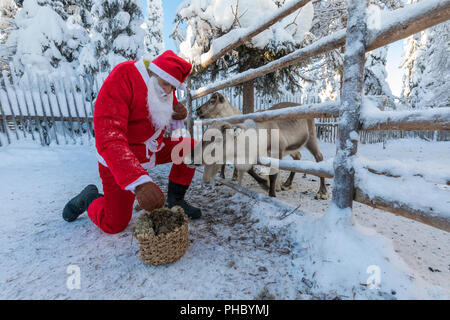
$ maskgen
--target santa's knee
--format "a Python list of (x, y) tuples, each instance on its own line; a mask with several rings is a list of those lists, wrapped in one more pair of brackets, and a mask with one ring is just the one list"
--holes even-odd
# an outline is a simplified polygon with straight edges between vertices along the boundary
[(108, 225), (109, 226), (104, 226), (100, 229), (106, 233), (111, 234), (117, 234), (123, 232), (127, 227), (129, 223), (129, 221), (125, 222), (125, 221), (121, 222), (120, 222)]

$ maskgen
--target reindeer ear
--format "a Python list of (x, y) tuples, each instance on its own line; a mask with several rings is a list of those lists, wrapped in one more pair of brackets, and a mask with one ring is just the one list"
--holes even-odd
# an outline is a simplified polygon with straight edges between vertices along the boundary
[(232, 125), (226, 122), (225, 122), (220, 125), (220, 129), (223, 133), (224, 132), (228, 129), (232, 129), (234, 127), (230, 126)]
[(223, 95), (219, 93), (217, 94), (219, 98), (219, 102), (222, 103), (226, 102), (225, 101), (225, 99)]

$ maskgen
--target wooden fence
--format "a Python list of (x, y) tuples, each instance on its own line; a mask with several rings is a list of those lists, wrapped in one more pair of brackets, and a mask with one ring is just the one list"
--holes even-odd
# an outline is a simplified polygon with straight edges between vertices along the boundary
[[(389, 140), (409, 138), (420, 138), (427, 141), (450, 141), (450, 132), (445, 130), (382, 130), (378, 131), (372, 130), (360, 130), (360, 143), (365, 144), (384, 143)], [(301, 105), (305, 105), (309, 103), (316, 103), (316, 97), (308, 98), (310, 97), (295, 95), (281, 95), (275, 99), (269, 96), (262, 96), (257, 93), (255, 95), (255, 111), (262, 111), (267, 109), (275, 104), (282, 102), (293, 102)], [(319, 140), (330, 143), (336, 143), (339, 134), (338, 121), (338, 116), (331, 118), (317, 118), (315, 123), (317, 136)], [(237, 108), (242, 112), (243, 110), (242, 104), (243, 102), (242, 93), (236, 93), (233, 86), (219, 91), (230, 101), (233, 106)], [(197, 99), (192, 101), (192, 106), (193, 112), (203, 104), (208, 101), (209, 95)]]
[[(238, 123), (247, 120), (262, 121), (299, 118), (328, 118), (339, 117), (346, 120), (338, 122), (337, 149), (334, 165), (326, 168), (319, 164), (300, 161), (294, 166), (281, 160), (277, 162), (280, 169), (334, 178), (332, 203), (341, 209), (351, 208), (354, 200), (450, 232), (450, 208), (440, 210), (436, 203), (423, 203), (419, 206), (410, 204), (405, 198), (387, 199), (381, 194), (374, 194), (369, 187), (357, 179), (368, 172), (374, 175), (380, 175), (390, 178), (386, 189), (400, 187), (398, 178), (406, 174), (393, 172), (392, 168), (377, 170), (367, 166), (357, 167), (354, 162), (361, 130), (374, 131), (408, 130), (445, 131), (450, 130), (450, 108), (442, 108), (438, 110), (416, 110), (409, 112), (390, 112), (371, 109), (363, 100), (365, 53), (404, 38), (450, 19), (450, 0), (425, 0), (384, 15), (382, 22), (378, 29), (368, 29), (367, 24), (367, 0), (348, 0), (348, 21), (347, 28), (325, 37), (278, 60), (196, 90), (191, 90), (191, 81), (188, 81), (187, 103), (189, 108), (189, 130), (193, 136), (193, 101), (214, 92), (238, 85), (325, 52), (345, 46), (344, 73), (342, 95), (340, 101), (308, 104), (302, 106), (203, 121), (203, 125), (209, 125), (217, 121), (227, 121), (231, 123)], [(286, 16), (286, 12), (291, 13), (311, 1), (293, 1), (271, 15), (270, 24), (266, 21), (249, 31), (238, 39), (213, 53), (209, 52), (207, 58), (201, 57), (202, 64), (197, 69), (202, 70), (227, 53)], [(424, 178), (423, 185), (429, 186), (431, 193), (440, 192), (437, 185), (426, 180), (426, 173), (414, 173), (414, 177)], [(260, 164), (270, 166), (273, 159), (259, 159)], [(443, 181), (450, 186), (450, 174), (444, 177)]]
[[(0, 81), (0, 147), (18, 140), (29, 138), (44, 145), (57, 144), (80, 144), (92, 142), (94, 137), (93, 122), (93, 112), (96, 96), (105, 76), (87, 77), (80, 77), (75, 74), (69, 77), (44, 77), (29, 73), (20, 80), (3, 71)], [(387, 131), (361, 130), (360, 135), (360, 143), (378, 143), (393, 139), (412, 137), (418, 137), (430, 141), (450, 141), (450, 131)], [(268, 96), (262, 96), (255, 93), (255, 111), (262, 111), (279, 102), (293, 102), (304, 105), (310, 102), (315, 103), (315, 98), (302, 97), (294, 95), (283, 95), (275, 98)], [(331, 143), (336, 143), (339, 130), (336, 116), (332, 118), (317, 118), (316, 123), (317, 136), (320, 140)], [(226, 88), (221, 91), (233, 105), (242, 111), (242, 93), (236, 93), (233, 88)], [(194, 110), (208, 100), (208, 95), (192, 101)]]
[(82, 143), (91, 141), (94, 136), (93, 119), (94, 101), (104, 77), (81, 77), (74, 75), (62, 75), (49, 77), (44, 75), (38, 75), (28, 72), (23, 75), (20, 79), (15, 77), (13, 73), (9, 74), (3, 71), (0, 80), (0, 147), (21, 139), (31, 139), (39, 142), (43, 145), (49, 145), (53, 142), (57, 144)]

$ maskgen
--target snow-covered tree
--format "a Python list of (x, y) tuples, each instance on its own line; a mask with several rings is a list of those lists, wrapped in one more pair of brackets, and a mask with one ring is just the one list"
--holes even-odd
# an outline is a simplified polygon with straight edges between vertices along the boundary
[(421, 77), (419, 79), (419, 98), (416, 104), (418, 108), (450, 107), (450, 73), (447, 71), (450, 70), (450, 60), (449, 56), (450, 48), (450, 22), (447, 21), (424, 31), (425, 45), (422, 56), (423, 66)]
[(364, 93), (367, 95), (383, 95), (392, 96), (392, 92), (386, 80), (387, 76), (386, 68), (387, 56), (387, 47), (383, 47), (373, 51), (366, 56), (365, 77), (365, 82)]
[(10, 31), (13, 26), (13, 21), (12, 21), (16, 14), (18, 10), (17, 6), (13, 0), (0, 0), (0, 43), (5, 43), (8, 35)]
[(35, 72), (47, 74), (56, 70), (56, 69), (68, 67), (72, 69), (76, 66), (79, 52), (89, 39), (86, 30), (78, 25), (72, 24), (68, 24), (63, 18), (54, 8), (58, 8), (58, 12), (64, 12), (64, 8), (62, 3), (58, 1), (36, 0), (24, 0), (22, 8), (15, 17), (14, 22), (17, 28), (10, 33), (6, 44), (14, 48), (13, 65), (17, 73), (22, 73), (26, 68), (30, 68)]
[(17, 6), (13, 0), (0, 0), (0, 71), (8, 68), (7, 64), (11, 58), (14, 48), (6, 46), (5, 44), (10, 33), (15, 27), (13, 20), (18, 10)]
[(80, 55), (80, 66), (77, 70), (82, 74), (89, 74), (99, 72), (108, 72), (118, 64), (124, 61), (136, 59), (144, 54), (143, 45), (144, 31), (141, 27), (143, 21), (142, 4), (140, 0), (94, 0), (91, 12), (93, 23), (91, 31), (91, 39), (90, 44), (83, 49)]
[[(177, 25), (172, 36), (178, 42), (181, 55), (196, 65), (200, 64), (197, 58), (211, 49), (214, 41), (220, 38), (220, 42), (229, 42), (240, 34), (246, 28), (259, 24), (268, 12), (274, 12), (287, 1), (263, 0), (185, 0), (179, 7), (176, 19)], [(309, 4), (303, 8), (287, 17), (217, 61), (194, 79), (198, 82), (215, 80), (217, 76), (225, 77), (233, 73), (238, 73), (261, 66), (284, 56), (302, 45), (305, 33), (309, 32), (314, 12), (313, 6)], [(286, 84), (292, 91), (299, 88), (298, 81), (300, 65), (289, 67), (248, 82), (243, 85), (244, 95), (244, 112), (253, 108), (254, 88), (261, 94), (267, 94), (276, 95), (280, 93), (281, 84)]]
[[(404, 59), (402, 65), (404, 72), (403, 87), (402, 94), (408, 103), (413, 108), (422, 108), (445, 107), (450, 106), (450, 75), (442, 70), (449, 70), (450, 66), (449, 52), (450, 48), (450, 38), (448, 35), (450, 31), (450, 22), (445, 22), (438, 25), (411, 36), (405, 40), (404, 49)], [(419, 0), (409, 0), (409, 3), (415, 3)]]
[[(322, 68), (313, 68), (312, 77), (319, 79), (314, 86), (306, 86), (305, 90), (310, 91), (307, 95), (318, 95), (322, 101), (327, 98), (335, 98), (339, 96), (339, 92), (342, 85), (341, 81), (343, 74), (343, 58), (345, 50), (333, 50), (312, 60)], [(347, 23), (347, 0), (324, 0), (324, 1), (314, 1), (315, 13), (316, 12), (311, 31), (314, 40), (324, 37), (346, 27)], [(393, 96), (389, 86), (386, 81), (387, 72), (386, 65), (387, 47), (369, 52), (366, 56), (367, 60), (365, 70), (365, 94), (372, 95), (385, 95), (389, 97), (391, 107), (393, 103)], [(399, 8), (403, 6), (402, 0), (369, 0), (369, 12), (375, 18), (383, 17), (381, 10), (390, 10)]]
[(146, 35), (144, 41), (145, 45), (146, 53), (145, 57), (150, 60), (154, 59), (164, 51), (163, 28), (163, 13), (161, 0), (147, 0), (147, 16), (145, 24)]

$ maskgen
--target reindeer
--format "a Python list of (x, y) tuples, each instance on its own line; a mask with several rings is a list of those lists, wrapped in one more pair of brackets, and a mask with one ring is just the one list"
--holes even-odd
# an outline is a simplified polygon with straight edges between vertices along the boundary
[[(323, 157), (318, 147), (314, 119), (297, 119), (295, 120), (277, 120), (258, 123), (250, 120), (238, 125), (234, 126), (226, 122), (219, 122), (209, 128), (206, 132), (211, 129), (215, 129), (219, 130), (225, 134), (231, 130), (235, 133), (234, 140), (240, 134), (244, 134), (247, 129), (265, 129), (269, 131), (273, 129), (279, 130), (280, 140), (279, 149), (276, 153), (269, 156), (280, 159), (289, 154), (296, 160), (301, 160), (301, 155), (298, 150), (305, 146), (311, 153), (317, 162), (323, 161)], [(233, 115), (241, 115), (240, 111), (232, 106), (230, 102), (220, 93), (214, 93), (208, 101), (196, 110), (196, 114), (201, 118), (220, 118)], [(291, 189), (295, 172), (291, 172), (290, 176), (280, 188), (277, 188), (277, 183), (278, 173), (269, 174), (269, 195), (275, 197), (276, 193), (279, 189), (286, 190)], [(221, 176), (224, 177), (224, 164), (214, 164), (212, 165), (205, 165), (205, 171), (203, 177), (204, 182), (211, 182), (221, 166), (222, 169)], [(247, 171), (258, 183), (262, 184), (261, 178), (253, 171), (253, 166), (235, 165), (239, 173), (239, 180), (241, 183), (243, 173)], [(320, 178), (320, 188), (316, 195), (316, 199), (327, 199), (327, 192), (324, 178)], [(272, 106), (269, 110), (279, 109), (298, 105), (294, 103), (285, 102)], [(223, 143), (225, 159), (235, 159), (242, 150), (232, 155)], [(202, 143), (196, 147), (204, 149), (209, 143), (218, 143), (218, 141), (206, 141), (202, 139)], [(272, 145), (268, 144), (268, 153)], [(268, 182), (264, 180), (266, 187)]]

